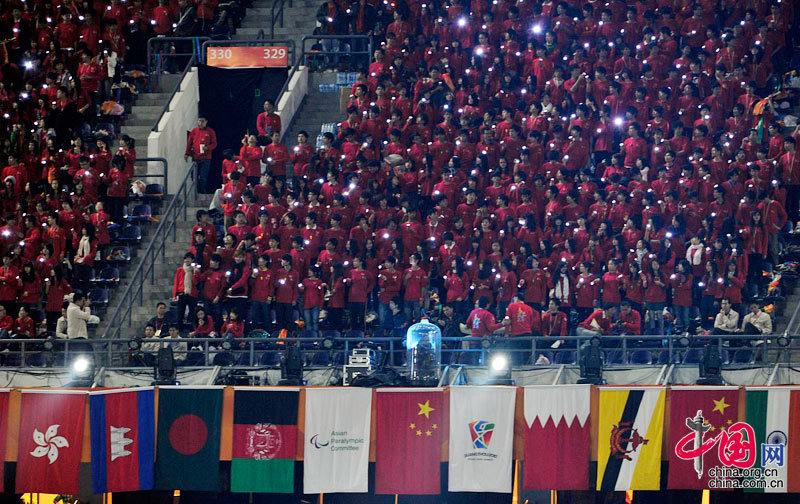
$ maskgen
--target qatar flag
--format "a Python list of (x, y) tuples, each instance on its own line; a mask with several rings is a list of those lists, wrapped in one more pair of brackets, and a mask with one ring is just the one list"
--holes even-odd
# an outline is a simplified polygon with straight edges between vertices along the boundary
[(567, 385), (547, 386), (529, 386), (524, 388), (524, 411), (526, 426), (524, 476), (524, 489), (529, 490), (589, 490), (590, 431), (589, 422), (591, 385)]

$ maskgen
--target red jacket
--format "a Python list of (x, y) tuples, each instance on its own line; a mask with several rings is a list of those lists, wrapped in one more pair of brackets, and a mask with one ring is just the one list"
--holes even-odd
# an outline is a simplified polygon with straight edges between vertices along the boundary
[(222, 298), (224, 295), (224, 290), (226, 282), (225, 272), (219, 269), (215, 270), (208, 270), (200, 273), (198, 278), (195, 280), (204, 282), (203, 291), (203, 298), (206, 300), (212, 301), (216, 298)]
[(576, 297), (576, 306), (579, 308), (590, 308), (594, 307), (594, 302), (599, 299), (600, 287), (600, 280), (592, 274), (584, 277), (579, 275), (575, 283)]
[(305, 310), (317, 307), (322, 308), (324, 296), (323, 280), (316, 278), (312, 279), (307, 277), (302, 283), (304, 296), (303, 301), (303, 309)]
[(591, 313), (589, 317), (579, 324), (579, 327), (590, 330), (598, 330), (597, 328), (592, 325), (593, 320), (600, 327), (599, 332), (604, 335), (609, 333), (613, 323), (612, 319), (606, 317), (604, 311), (601, 309), (597, 309)]
[[(182, 264), (177, 267), (175, 275), (172, 294), (173, 298), (177, 297), (180, 294), (184, 294), (184, 282), (186, 273)], [(199, 282), (197, 278), (198, 273), (193, 273), (192, 278), (192, 282), (190, 294), (193, 297), (199, 297), (199, 292), (197, 287)]]
[[(402, 286), (402, 275), (400, 271), (396, 270), (392, 272), (382, 268), (378, 278), (378, 282), (380, 289), (378, 296), (379, 302), (386, 304), (394, 297), (399, 296)], [(447, 281), (445, 281), (446, 286)]]
[(251, 274), (250, 283), (250, 299), (259, 302), (267, 302), (269, 297), (275, 296), (274, 295), (273, 272), (269, 269), (263, 270), (257, 269), (254, 278)]
[(526, 304), (521, 302), (515, 302), (508, 305), (506, 312), (506, 317), (508, 317), (511, 323), (510, 328), (510, 332), (511, 336), (516, 336), (531, 335), (535, 333), (541, 333), (541, 314)]
[(566, 336), (567, 332), (567, 318), (566, 314), (560, 311), (557, 311), (553, 314), (548, 311), (543, 314), (541, 323), (543, 336)]
[[(196, 127), (190, 131), (187, 141), (185, 155), (190, 156), (195, 160), (210, 160), (212, 156), (212, 152), (217, 146), (217, 138), (214, 130), (209, 127), (203, 129)], [(204, 146), (201, 153), (201, 145)]]
[(673, 305), (680, 306), (692, 306), (692, 293), (693, 277), (691, 274), (683, 275), (677, 273), (670, 276), (670, 283), (673, 290)]
[(358, 303), (366, 303), (368, 294), (371, 290), (371, 281), (367, 272), (363, 270), (351, 270), (349, 273), (349, 277), (345, 280), (349, 285), (348, 301)]
[(614, 273), (607, 272), (602, 276), (600, 285), (602, 286), (602, 303), (608, 303), (617, 304), (621, 302), (621, 290), (623, 286), (624, 275), (618, 272)]
[(276, 273), (273, 280), (273, 284), (275, 288), (276, 298), (276, 302), (281, 303), (288, 303), (293, 304), (297, 302), (298, 296), (299, 273), (293, 269), (288, 271), (281, 267)]
[(491, 335), (494, 331), (502, 326), (502, 324), (496, 322), (493, 314), (484, 309), (478, 308), (473, 310), (468, 317), (466, 324), (471, 330), (471, 337), (481, 337)]

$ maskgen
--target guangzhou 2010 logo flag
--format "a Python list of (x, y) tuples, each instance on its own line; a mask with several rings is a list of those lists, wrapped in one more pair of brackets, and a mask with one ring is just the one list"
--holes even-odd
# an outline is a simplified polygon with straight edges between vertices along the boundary
[(468, 424), (473, 445), (475, 449), (488, 449), (490, 444), (493, 433), (495, 427), (495, 423), (491, 423), (481, 420), (472, 422)]

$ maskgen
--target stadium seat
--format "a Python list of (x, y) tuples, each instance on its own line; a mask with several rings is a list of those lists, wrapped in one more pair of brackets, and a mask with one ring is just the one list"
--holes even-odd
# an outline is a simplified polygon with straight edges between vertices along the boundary
[(683, 358), (682, 364), (698, 364), (702, 361), (703, 357), (704, 349), (700, 348), (689, 348), (686, 352)]
[(116, 246), (111, 249), (109, 254), (106, 259), (109, 263), (116, 264), (125, 264), (131, 261), (131, 251), (129, 247), (125, 246)]
[(101, 283), (107, 286), (114, 286), (119, 284), (120, 278), (120, 272), (118, 268), (114, 267), (106, 267), (101, 270), (97, 279), (96, 280), (97, 283)]
[(316, 366), (325, 367), (331, 365), (331, 359), (330, 352), (326, 351), (318, 351), (313, 354), (311, 362), (311, 366)]
[(127, 217), (127, 220), (132, 223), (147, 224), (151, 223), (152, 213), (152, 207), (148, 204), (139, 204), (134, 206), (131, 212)]
[(118, 241), (122, 243), (137, 243), (141, 241), (142, 237), (141, 229), (137, 226), (131, 225), (124, 228), (120, 234)]
[(107, 289), (103, 288), (95, 288), (88, 291), (88, 297), (92, 304), (92, 305), (97, 306), (104, 307), (108, 305), (109, 299), (109, 293)]
[(626, 358), (624, 352), (620, 350), (613, 350), (605, 352), (604, 365), (621, 365), (626, 364)]
[(568, 365), (576, 363), (576, 352), (572, 350), (564, 350), (555, 352), (554, 358), (555, 360), (554, 364), (564, 365)]
[(643, 365), (650, 365), (652, 362), (652, 353), (648, 350), (641, 349), (637, 349), (632, 352), (629, 359), (630, 364)]
[(750, 364), (754, 363), (755, 357), (755, 352), (752, 350), (744, 348), (740, 348), (734, 352), (733, 357), (731, 361), (732, 364)]

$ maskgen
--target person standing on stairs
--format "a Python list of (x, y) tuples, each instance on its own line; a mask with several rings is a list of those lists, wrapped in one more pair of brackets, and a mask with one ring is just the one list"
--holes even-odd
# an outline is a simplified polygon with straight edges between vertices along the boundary
[(264, 111), (257, 116), (257, 130), (258, 136), (267, 137), (271, 137), (273, 132), (281, 132), (282, 125), (280, 116), (274, 111), (275, 105), (273, 99), (266, 99), (263, 106)]
[(217, 140), (215, 131), (209, 126), (207, 118), (201, 114), (198, 118), (198, 126), (191, 130), (188, 137), (184, 159), (188, 161), (190, 157), (197, 168), (197, 192), (204, 194), (208, 193), (208, 179), (213, 151), (217, 146)]

